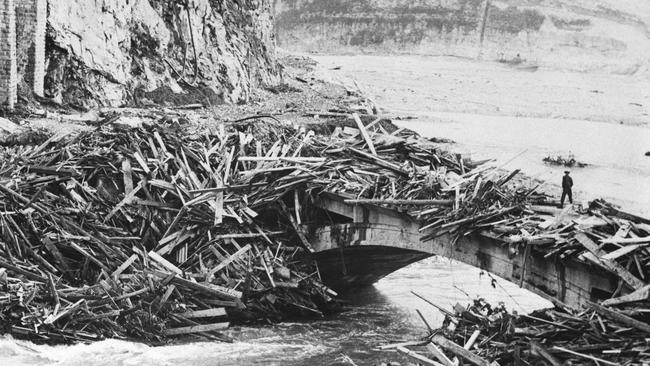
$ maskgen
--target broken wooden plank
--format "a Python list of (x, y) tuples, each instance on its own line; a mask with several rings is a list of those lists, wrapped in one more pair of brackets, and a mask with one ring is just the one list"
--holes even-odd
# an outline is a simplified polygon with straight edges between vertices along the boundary
[(642, 301), (650, 299), (650, 284), (644, 287), (633, 292), (629, 294), (605, 300), (602, 303), (603, 306), (610, 306), (623, 304), (627, 303), (632, 302)]
[(640, 321), (610, 309), (598, 304), (592, 302), (588, 302), (591, 307), (599, 313), (604, 316), (608, 318), (626, 325), (640, 330), (649, 334), (650, 334), (650, 324)]
[(401, 346), (397, 346), (396, 348), (399, 352), (404, 354), (416, 360), (425, 364), (435, 366), (445, 366), (437, 362), (419, 354), (406, 348)]
[(435, 358), (439, 360), (442, 365), (447, 366), (455, 366), (454, 362), (447, 357), (435, 344), (429, 343), (426, 347), (429, 352), (434, 355)]
[(111, 277), (115, 280), (130, 266), (134, 263), (137, 258), (138, 258), (136, 254), (133, 254), (116, 269), (111, 275)]
[(467, 350), (455, 343), (449, 340), (439, 333), (431, 337), (431, 341), (446, 350), (462, 358), (475, 365), (480, 366), (490, 366), (489, 362), (483, 358)]
[(646, 246), (650, 245), (650, 244), (631, 244), (633, 245), (628, 245), (620, 248), (612, 252), (606, 254), (601, 257), (601, 259), (610, 260), (614, 260), (618, 258), (626, 255), (635, 251), (640, 248), (646, 247)]
[(625, 238), (611, 237), (613, 238), (609, 238), (600, 240), (602, 243), (613, 244), (633, 244), (646, 243), (650, 243), (650, 237)]
[(609, 260), (603, 260), (602, 257), (607, 254), (600, 249), (598, 245), (590, 239), (582, 232), (575, 233), (575, 239), (588, 250), (598, 257), (605, 266), (611, 271), (620, 277), (624, 281), (633, 288), (638, 290), (646, 285), (645, 283), (633, 275), (626, 269), (616, 262)]
[(154, 251), (150, 251), (148, 254), (149, 257), (162, 266), (167, 269), (179, 275), (183, 275), (183, 271)]

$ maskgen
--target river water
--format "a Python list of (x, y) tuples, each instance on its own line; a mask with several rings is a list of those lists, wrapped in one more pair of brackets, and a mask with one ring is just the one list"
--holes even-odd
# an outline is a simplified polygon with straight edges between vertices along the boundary
[(185, 365), (189, 366), (232, 365), (352, 365), (345, 357), (360, 365), (373, 365), (388, 361), (407, 361), (402, 356), (393, 352), (376, 350), (376, 346), (398, 341), (418, 339), (426, 334), (426, 328), (415, 311), (420, 310), (431, 326), (439, 326), (443, 319), (440, 312), (411, 293), (413, 291), (450, 310), (455, 303), (465, 304), (481, 295), (493, 304), (504, 302), (509, 309), (524, 313), (549, 304), (544, 300), (506, 281), (496, 278), (496, 282), (473, 267), (439, 258), (430, 258), (414, 264), (387, 277), (374, 286), (343, 296), (350, 301), (345, 312), (327, 319), (303, 323), (287, 323), (257, 327), (235, 327), (227, 333), (238, 340), (233, 344), (204, 342), (158, 347), (150, 347), (140, 344), (116, 340), (109, 340), (87, 345), (61, 346), (49, 347), (6, 338), (0, 339), (0, 365), (81, 365), (105, 366), (148, 365)]
[[(342, 296), (349, 301), (346, 312), (325, 319), (302, 323), (288, 323), (256, 327), (234, 327), (227, 332), (237, 341), (232, 344), (205, 342), (155, 347), (117, 340), (109, 340), (87, 345), (61, 346), (52, 347), (33, 344), (5, 337), (0, 339), (0, 365), (93, 365), (97, 366), (138, 365), (352, 365), (371, 365), (386, 361), (407, 361), (400, 354), (375, 349), (381, 344), (416, 339), (426, 334), (426, 329), (416, 312), (418, 308), (433, 327), (440, 325), (442, 316), (440, 312), (411, 293), (413, 291), (450, 310), (455, 303), (465, 304), (480, 296), (495, 304), (502, 302), (511, 310), (525, 312), (549, 305), (545, 300), (504, 280), (483, 274), (479, 270), (460, 263), (440, 258), (429, 258), (389, 275), (374, 286)], [(431, 66), (416, 68), (418, 62), (434, 62), (420, 58), (394, 58), (390, 63), (383, 59), (329, 56), (317, 58), (326, 66), (341, 66), (338, 77), (344, 79), (356, 78), (375, 97), (378, 104), (388, 107), (390, 113), (416, 115), (418, 119), (398, 122), (427, 136), (447, 137), (458, 141), (454, 148), (478, 159), (491, 157), (503, 162), (520, 155), (506, 167), (523, 169), (527, 174), (544, 179), (557, 180), (561, 175), (561, 168), (552, 168), (540, 163), (546, 154), (570, 151), (592, 166), (572, 172), (576, 182), (578, 199), (585, 200), (598, 196), (603, 196), (647, 214), (650, 204), (650, 159), (642, 156), (650, 147), (650, 130), (644, 127), (602, 123), (575, 118), (552, 118), (526, 115), (525, 103), (509, 116), (494, 116), (479, 108), (468, 114), (455, 111), (438, 112), (434, 104), (422, 102), (433, 95), (425, 76), (430, 75)], [(490, 77), (490, 66), (481, 65), (481, 71)], [(560, 110), (570, 110), (571, 103), (564, 105), (558, 102)], [(404, 65), (410, 65), (414, 69), (404, 74)]]

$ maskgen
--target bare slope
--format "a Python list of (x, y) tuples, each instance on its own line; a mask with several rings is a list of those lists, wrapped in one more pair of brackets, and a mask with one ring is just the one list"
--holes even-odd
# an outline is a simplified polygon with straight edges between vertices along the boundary
[(331, 1), (303, 0), (276, 0), (278, 39), (281, 46), (291, 50), (333, 53), (358, 52), (395, 52), (432, 55), (448, 55), (495, 60), (513, 60), (518, 54), (530, 64), (580, 70), (601, 70), (620, 73), (632, 73), (647, 67), (647, 55), (650, 51), (649, 29), (650, 3), (642, 0), (615, 1), (611, 0), (581, 1), (559, 0), (491, 0), (481, 48), (482, 19), (485, 12), (485, 0), (416, 1), (396, 0)]

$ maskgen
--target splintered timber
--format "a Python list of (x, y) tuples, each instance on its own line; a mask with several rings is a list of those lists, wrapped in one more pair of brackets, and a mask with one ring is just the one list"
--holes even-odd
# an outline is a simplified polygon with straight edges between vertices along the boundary
[[(170, 337), (191, 334), (228, 341), (222, 332), (230, 322), (278, 320), (291, 316), (320, 316), (336, 307), (336, 293), (321, 282), (318, 267), (309, 259), (312, 249), (306, 229), (333, 219), (310, 205), (323, 191), (344, 196), (348, 204), (380, 206), (404, 213), (419, 221), (424, 241), (449, 233), (458, 237), (477, 231), (525, 253), (541, 252), (551, 260), (577, 258), (620, 278), (620, 289), (594, 311), (614, 324), (625, 324), (643, 332), (644, 312), (634, 312), (634, 303), (647, 301), (650, 222), (598, 200), (582, 210), (556, 209), (557, 200), (538, 190), (539, 186), (518, 178), (519, 171), (505, 171), (488, 161), (474, 161), (441, 149), (440, 145), (371, 115), (344, 114), (327, 117), (345, 121), (315, 133), (302, 126), (291, 126), (259, 116), (232, 122), (215, 122), (203, 127), (181, 123), (184, 119), (158, 112), (158, 122), (130, 128), (118, 123), (120, 114), (108, 114), (93, 130), (67, 136), (52, 136), (39, 144), (4, 147), (0, 167), (0, 300), (5, 330), (17, 336), (48, 342), (90, 341), (108, 337), (131, 337), (156, 343)], [(438, 344), (445, 351), (460, 349)]]

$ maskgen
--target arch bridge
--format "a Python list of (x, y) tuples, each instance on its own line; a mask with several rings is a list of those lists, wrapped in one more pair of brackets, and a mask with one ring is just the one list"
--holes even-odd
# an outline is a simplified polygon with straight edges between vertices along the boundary
[(375, 205), (346, 203), (344, 197), (329, 193), (323, 193), (316, 198), (314, 205), (329, 212), (346, 217), (350, 222), (310, 228), (307, 238), (314, 249), (313, 257), (317, 261), (323, 280), (331, 286), (339, 289), (372, 284), (389, 274), (414, 262), (436, 255), (465, 263), (499, 276), (552, 301), (578, 308), (588, 302), (609, 297), (616, 290), (618, 283), (617, 277), (590, 264), (573, 258), (561, 259), (551, 257), (545, 258), (545, 253), (538, 252), (533, 248), (528, 252), (523, 250), (513, 255), (506, 242), (477, 233), (462, 237), (455, 241), (452, 235), (448, 234), (432, 238), (430, 230), (419, 231), (420, 225), (415, 219), (398, 211)]

